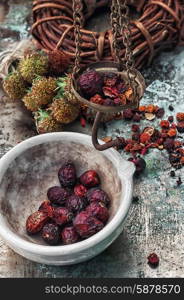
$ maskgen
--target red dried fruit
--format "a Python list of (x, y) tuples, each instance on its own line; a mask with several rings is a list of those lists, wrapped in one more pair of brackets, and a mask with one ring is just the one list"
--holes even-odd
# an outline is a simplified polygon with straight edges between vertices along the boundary
[(57, 207), (53, 209), (53, 217), (52, 219), (57, 223), (55, 224), (62, 225), (68, 223), (72, 221), (73, 215), (67, 208), (63, 207)]
[(83, 238), (87, 238), (95, 234), (101, 230), (104, 226), (102, 222), (96, 218), (91, 216), (90, 214), (85, 211), (80, 212), (75, 218), (73, 222), (74, 227), (78, 234)]
[(103, 104), (105, 106), (114, 106), (115, 104), (116, 103), (112, 100), (114, 99), (106, 98), (105, 97)]
[(177, 128), (177, 125), (174, 123), (172, 123), (170, 127), (171, 128), (175, 128), (173, 129)]
[(137, 157), (133, 158), (129, 158), (129, 161), (133, 162), (135, 164), (136, 170), (134, 174), (136, 177), (140, 175), (142, 173), (143, 173), (146, 167), (146, 163), (144, 159), (139, 157), (135, 158)]
[(118, 74), (114, 73), (107, 73), (105, 74), (104, 75), (104, 84), (105, 86), (112, 87), (116, 85), (118, 78)]
[(100, 202), (107, 206), (110, 204), (110, 200), (106, 192), (101, 189), (97, 188), (95, 189), (89, 190), (87, 193), (87, 198), (90, 203), (93, 202)]
[(95, 96), (91, 97), (89, 101), (91, 102), (99, 105), (103, 105), (104, 103), (104, 99), (100, 96), (102, 95), (96, 94)]
[(139, 132), (140, 131), (140, 127), (138, 125), (134, 124), (133, 124), (131, 129), (132, 129), (133, 132)]
[(58, 226), (58, 225), (51, 223), (46, 224), (44, 227), (43, 227), (41, 235), (44, 241), (50, 245), (57, 245), (59, 242), (60, 234), (60, 230)]
[(119, 93), (116, 87), (105, 87), (107, 86), (103, 87), (103, 92), (106, 97), (115, 98), (117, 98), (119, 95)]
[(136, 122), (140, 122), (141, 118), (141, 115), (137, 113), (135, 113), (133, 117), (133, 121)]
[(146, 108), (146, 106), (139, 106), (139, 112), (145, 112)]
[(158, 254), (152, 253), (146, 258), (148, 259), (148, 263), (151, 267), (156, 268), (159, 264), (159, 257), (156, 255)]
[(35, 234), (39, 232), (47, 222), (49, 219), (48, 215), (42, 211), (37, 211), (35, 212), (29, 216), (26, 222), (26, 229), (28, 234)]
[(140, 142), (143, 144), (145, 144), (149, 142), (151, 138), (150, 134), (149, 134), (145, 132), (146, 133), (142, 133), (140, 136)]
[(117, 91), (118, 89), (119, 94), (123, 94), (127, 89), (127, 84), (126, 86), (125, 82), (122, 82), (122, 81), (116, 85)]
[(169, 132), (168, 130), (167, 134), (169, 137), (174, 137), (178, 134), (177, 133), (176, 129), (171, 128), (170, 130), (169, 128)]
[(180, 162), (181, 156), (179, 153), (175, 152), (171, 152), (169, 156), (169, 160), (172, 166), (176, 168), (180, 167), (181, 166)]
[(98, 173), (94, 170), (91, 170), (87, 171), (80, 176), (80, 181), (84, 186), (89, 188), (92, 187), (98, 186), (100, 183), (100, 179)]
[(122, 104), (121, 101), (120, 97), (118, 97), (114, 99), (114, 104), (118, 106)]
[(151, 104), (145, 107), (145, 112), (151, 113), (155, 112), (156, 108), (154, 105)]
[(38, 210), (43, 212), (45, 213), (50, 217), (54, 216), (53, 215), (53, 207), (51, 206), (51, 202), (49, 201), (43, 201)]
[(66, 227), (62, 230), (61, 234), (61, 238), (63, 242), (65, 245), (72, 244), (78, 241), (79, 240), (79, 236), (74, 227), (72, 226), (68, 226), (70, 227)]
[(166, 120), (162, 120), (160, 123), (160, 125), (163, 129), (164, 128), (168, 129), (170, 126), (170, 125), (169, 121)]
[(140, 134), (136, 132), (137, 133), (133, 133), (132, 136), (132, 140), (139, 142), (140, 140)]
[(86, 209), (86, 210), (91, 216), (95, 217), (99, 220), (103, 222), (105, 224), (109, 218), (109, 212), (108, 210), (102, 202), (92, 202)]
[(131, 152), (132, 148), (133, 148), (133, 144), (132, 143), (128, 143), (125, 147), (124, 150), (127, 152)]
[(173, 116), (169, 116), (168, 119), (168, 120), (171, 124), (174, 120), (174, 117)]
[(164, 142), (163, 144), (165, 149), (169, 151), (172, 151), (174, 147), (174, 140), (171, 138), (167, 138)]
[(156, 117), (158, 118), (162, 118), (164, 116), (165, 112), (166, 111), (162, 108), (159, 108), (156, 112)]
[(178, 122), (177, 125), (177, 129), (179, 133), (183, 133), (184, 131), (184, 121), (180, 122)]
[(103, 79), (100, 73), (95, 71), (95, 70), (90, 69), (83, 73), (79, 78), (78, 83), (82, 93), (87, 97), (91, 97), (95, 95), (96, 94), (100, 94), (102, 93)]
[(85, 198), (81, 198), (78, 196), (74, 194), (75, 195), (72, 195), (68, 198), (66, 202), (66, 206), (68, 209), (70, 211), (75, 214), (81, 211), (86, 207), (86, 203)]
[(60, 183), (63, 187), (71, 187), (75, 185), (77, 177), (76, 174), (76, 170), (74, 165), (73, 162), (69, 161), (68, 161), (59, 169), (58, 176)]
[(70, 192), (64, 188), (58, 186), (54, 186), (54, 187), (49, 188), (47, 192), (47, 196), (49, 200), (53, 203), (61, 205), (63, 205), (68, 197), (70, 196)]
[(183, 121), (184, 121), (184, 113), (180, 113), (182, 112), (178, 113), (177, 113), (176, 117), (177, 121), (180, 121), (178, 122)]
[(126, 120), (131, 120), (133, 118), (134, 114), (132, 109), (127, 109), (123, 111), (123, 118)]
[(79, 196), (80, 197), (85, 197), (87, 192), (87, 188), (83, 185), (82, 184), (78, 184), (74, 187), (74, 191), (75, 195)]

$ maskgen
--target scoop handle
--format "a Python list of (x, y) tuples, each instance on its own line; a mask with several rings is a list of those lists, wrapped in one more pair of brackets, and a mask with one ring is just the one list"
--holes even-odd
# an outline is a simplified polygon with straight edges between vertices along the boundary
[(122, 142), (121, 142), (120, 138), (117, 138), (113, 140), (103, 144), (100, 144), (98, 141), (98, 130), (101, 119), (104, 114), (105, 113), (99, 112), (97, 112), (96, 115), (94, 123), (92, 129), (92, 142), (94, 146), (97, 150), (102, 151), (106, 150), (112, 147), (120, 147)]

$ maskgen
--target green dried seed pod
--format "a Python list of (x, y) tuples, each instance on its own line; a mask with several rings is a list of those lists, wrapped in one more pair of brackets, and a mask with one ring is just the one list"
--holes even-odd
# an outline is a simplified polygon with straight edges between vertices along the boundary
[(18, 100), (22, 98), (27, 92), (27, 85), (23, 79), (19, 72), (15, 71), (15, 72), (9, 75), (3, 82), (3, 86), (4, 90), (11, 100)]
[(37, 132), (40, 134), (52, 132), (63, 131), (63, 129), (64, 129), (62, 125), (55, 121), (49, 113), (48, 111), (42, 110), (38, 110), (34, 115), (35, 122), (36, 124)]
[(18, 68), (24, 80), (31, 84), (36, 77), (38, 76), (42, 76), (46, 74), (47, 74), (49, 67), (48, 57), (41, 53), (34, 52), (36, 53), (32, 53), (20, 61)]
[(79, 107), (75, 105), (75, 106), (68, 102), (64, 99), (60, 98), (62, 99), (56, 99), (51, 105), (49, 109), (51, 110), (51, 114), (52, 116), (57, 122), (65, 124), (68, 124), (74, 121), (78, 116), (80, 111)]

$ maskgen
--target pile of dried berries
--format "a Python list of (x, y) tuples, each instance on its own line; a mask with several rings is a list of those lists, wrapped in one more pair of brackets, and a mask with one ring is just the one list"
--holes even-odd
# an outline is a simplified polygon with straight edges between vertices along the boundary
[[(177, 169), (181, 168), (184, 164), (184, 143), (178, 139), (181, 137), (177, 133), (184, 133), (184, 113), (177, 113), (176, 118), (177, 123), (174, 123), (174, 117), (170, 116), (167, 120), (161, 120), (158, 129), (152, 126), (147, 126), (141, 130), (140, 126), (137, 124), (132, 124), (131, 127), (132, 131), (132, 135), (130, 139), (125, 139), (122, 137), (120, 138), (125, 140), (121, 145), (125, 152), (129, 153), (133, 156), (129, 159), (134, 162), (136, 166), (137, 170), (137, 175), (142, 172), (145, 168), (145, 163), (140, 156), (141, 155), (143, 156), (148, 153), (151, 148), (155, 148), (161, 151), (164, 149), (168, 152), (169, 156), (169, 160), (172, 166)], [(151, 105), (146, 106), (140, 106), (138, 110), (126, 109), (123, 113), (123, 118), (129, 121), (131, 120), (137, 123), (144, 119), (152, 120), (157, 117), (158, 118), (162, 118), (164, 114), (164, 109), (157, 106)], [(111, 139), (108, 137), (108, 141)], [(106, 143), (106, 137), (104, 140)]]
[(102, 229), (109, 219), (109, 212), (110, 200), (106, 192), (101, 189), (100, 186), (101, 181), (99, 176), (95, 170), (89, 170), (84, 173), (78, 178), (74, 162), (68, 161), (59, 169), (58, 176), (61, 186), (54, 186), (48, 189), (47, 194), (48, 199), (41, 204), (38, 210), (29, 216), (26, 222), (26, 229), (28, 234), (32, 235), (40, 233), (44, 241), (50, 245), (56, 245), (60, 243), (67, 244), (71, 244), (90, 237)]
[(125, 105), (132, 100), (133, 91), (123, 80), (119, 74), (115, 73), (101, 73), (96, 71), (92, 69), (89, 69), (82, 74), (79, 78), (78, 82), (80, 89), (82, 97), (83, 96), (93, 103), (106, 106), (120, 106)]

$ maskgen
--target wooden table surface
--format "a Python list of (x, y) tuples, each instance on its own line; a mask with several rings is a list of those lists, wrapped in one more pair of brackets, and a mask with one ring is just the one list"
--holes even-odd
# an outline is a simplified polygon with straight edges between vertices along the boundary
[[(171, 169), (166, 151), (159, 152), (155, 150), (146, 156), (147, 168), (144, 176), (134, 181), (134, 195), (139, 197), (138, 203), (133, 203), (123, 231), (117, 240), (104, 252), (90, 261), (76, 265), (63, 267), (55, 267), (38, 264), (27, 260), (15, 253), (0, 239), (0, 277), (84, 277), (94, 277), (98, 278), (109, 277), (117, 278), (132, 277), (140, 278), (147, 277), (184, 277), (184, 185), (177, 187), (176, 181), (179, 175), (184, 182), (184, 174), (183, 169), (176, 171), (176, 179), (169, 176)], [(184, 111), (184, 74), (184, 49), (177, 49), (172, 52), (164, 53), (154, 61), (153, 65), (144, 71), (146, 82), (148, 86), (142, 104), (154, 103), (165, 108), (167, 118), (171, 113), (168, 109), (169, 104), (174, 105), (174, 114), (179, 111)], [(25, 113), (19, 105), (8, 103), (1, 90), (0, 103), (0, 156), (4, 155), (11, 148), (19, 142), (35, 134), (34, 130), (28, 122)], [(26, 37), (29, 26), (30, 1), (0, 1), (7, 6), (0, 5), (0, 52), (18, 39)], [(115, 121), (107, 124), (107, 128), (101, 129), (101, 136), (115, 136), (120, 135), (128, 136), (130, 132), (130, 124), (122, 121)], [(160, 256), (160, 266), (156, 269), (151, 269), (147, 263), (147, 256), (154, 251)], [(76, 122), (70, 130), (82, 131), (90, 134), (91, 127), (83, 129)], [(11, 4), (9, 12), (4, 21), (4, 15), (8, 11), (7, 3)], [(158, 126), (158, 120), (153, 122), (153, 126)], [(143, 121), (142, 126), (146, 127), (147, 121)]]

